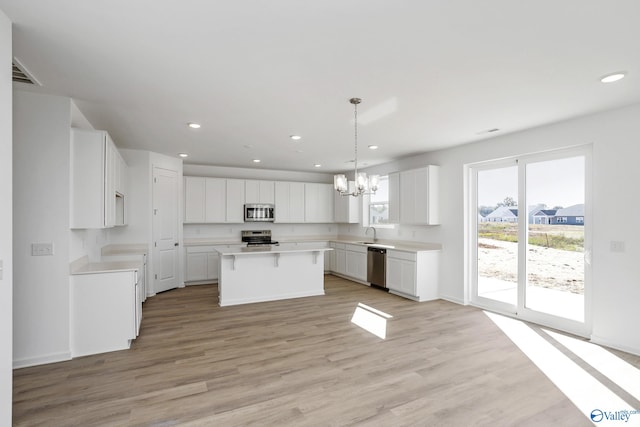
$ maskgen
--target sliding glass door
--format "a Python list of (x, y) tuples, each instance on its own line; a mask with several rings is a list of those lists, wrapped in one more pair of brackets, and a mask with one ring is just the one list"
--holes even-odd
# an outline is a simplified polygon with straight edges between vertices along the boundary
[(490, 164), (476, 170), (477, 194), (476, 203), (477, 211), (476, 216), (477, 220), (475, 233), (476, 263), (475, 273), (477, 281), (477, 297), (486, 305), (498, 307), (502, 310), (515, 312), (517, 301), (518, 269), (518, 218), (517, 214), (518, 186), (518, 168), (515, 161)]
[(587, 307), (589, 267), (588, 263), (589, 231), (588, 174), (590, 158), (588, 149), (575, 149), (521, 157), (499, 162), (488, 162), (470, 167), (470, 254), (471, 302), (476, 305), (583, 335), (588, 332), (588, 317)]
[(572, 157), (530, 162), (526, 163), (526, 202), (529, 218), (526, 229), (527, 234), (526, 263), (526, 286), (524, 290), (524, 309), (581, 322), (584, 322), (585, 244), (585, 156)]

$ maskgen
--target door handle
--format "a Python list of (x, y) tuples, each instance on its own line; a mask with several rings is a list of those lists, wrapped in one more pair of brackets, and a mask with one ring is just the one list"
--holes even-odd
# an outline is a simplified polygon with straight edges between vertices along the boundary
[(179, 246), (179, 243), (175, 242), (177, 243), (174, 243), (175, 248), (176, 247)]

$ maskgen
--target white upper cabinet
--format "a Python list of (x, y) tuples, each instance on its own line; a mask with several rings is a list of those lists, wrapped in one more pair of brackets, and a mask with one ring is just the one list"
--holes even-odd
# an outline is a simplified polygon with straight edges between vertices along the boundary
[(184, 181), (185, 223), (240, 223), (244, 222), (243, 210), (245, 189), (244, 180), (217, 178), (194, 177), (186, 176)]
[(233, 223), (243, 223), (244, 221), (245, 186), (245, 181), (238, 179), (226, 179), (226, 222)]
[[(334, 221), (338, 223), (359, 223), (359, 215), (361, 198), (350, 196), (343, 196), (335, 190), (333, 191), (334, 197)], [(351, 181), (348, 186), (349, 192), (353, 192), (355, 188), (355, 183)]]
[(245, 180), (245, 203), (253, 203), (274, 204), (275, 197), (274, 192), (274, 181), (252, 180)]
[(205, 219), (205, 182), (206, 178), (200, 177), (184, 177), (184, 189), (185, 207), (184, 222), (189, 223), (202, 223)]
[(400, 223), (400, 174), (396, 172), (388, 175), (389, 195), (389, 218), (388, 222), (391, 224), (396, 224)]
[(332, 184), (314, 183), (305, 183), (305, 222), (310, 223), (329, 223), (334, 222), (334, 190)]
[(439, 174), (439, 167), (431, 165), (424, 168), (400, 172), (399, 183), (400, 190), (399, 193), (399, 215), (401, 224), (413, 224), (436, 225), (440, 223), (439, 216), (438, 190), (439, 184), (438, 178)]
[(305, 190), (304, 183), (296, 182), (275, 182), (275, 222), (282, 223), (303, 223), (305, 220)]
[(84, 229), (95, 228), (106, 228), (125, 224), (125, 188), (127, 167), (110, 137), (105, 131), (87, 130), (73, 128), (71, 132), (70, 150), (71, 154), (71, 197), (70, 228)]
[[(275, 205), (275, 222), (282, 223), (334, 223), (334, 194), (333, 185), (321, 183), (286, 182), (199, 177), (186, 176), (184, 180), (185, 223), (244, 223), (244, 203), (267, 203)], [(358, 222), (356, 213), (356, 218), (354, 222)], [(348, 214), (353, 216), (353, 211)]]
[(215, 223), (220, 222), (226, 222), (226, 215), (227, 193), (226, 188), (227, 180), (220, 178), (206, 178), (205, 183), (205, 222), (211, 222)]

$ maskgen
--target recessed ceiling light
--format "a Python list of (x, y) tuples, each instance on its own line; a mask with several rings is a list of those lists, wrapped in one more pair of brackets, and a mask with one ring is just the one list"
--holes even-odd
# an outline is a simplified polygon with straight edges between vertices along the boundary
[(604, 83), (609, 83), (617, 81), (622, 79), (626, 76), (626, 72), (618, 72), (614, 73), (601, 77), (600, 81)]
[(196, 123), (188, 123), (188, 126), (193, 129), (198, 129), (202, 126), (200, 124)]
[(323, 165), (319, 164), (314, 164), (315, 169), (316, 168), (319, 168)]
[(376, 150), (380, 147), (377, 145), (369, 145), (368, 148), (372, 150)]
[(301, 138), (301, 136), (299, 135), (290, 135), (290, 139), (295, 140), (300, 140)]
[(188, 156), (188, 154), (186, 153), (179, 153), (179, 156), (183, 158), (189, 157)]
[(255, 163), (259, 163), (262, 161), (259, 159), (253, 159), (252, 161)]

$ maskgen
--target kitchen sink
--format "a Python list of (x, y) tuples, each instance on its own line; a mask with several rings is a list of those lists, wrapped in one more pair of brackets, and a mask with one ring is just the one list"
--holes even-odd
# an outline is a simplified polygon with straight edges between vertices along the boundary
[(392, 249), (396, 247), (392, 245), (383, 244), (367, 241), (361, 241), (355, 243), (362, 244), (369, 246), (373, 246), (383, 248), (390, 248)]

